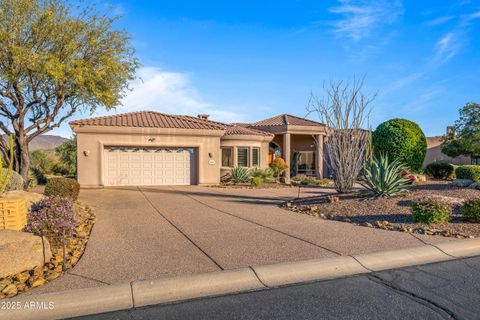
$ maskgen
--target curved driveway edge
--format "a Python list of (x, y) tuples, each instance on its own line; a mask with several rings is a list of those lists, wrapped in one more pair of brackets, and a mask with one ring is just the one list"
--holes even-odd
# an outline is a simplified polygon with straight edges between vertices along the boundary
[(32, 320), (65, 318), (128, 309), (141, 306), (176, 302), (205, 297), (256, 290), (266, 289), (283, 285), (330, 279), (364, 273), (449, 260), (457, 258), (480, 255), (480, 239), (468, 239), (434, 245), (427, 245), (411, 248), (384, 251), (358, 255), (328, 258), (250, 267), (241, 269), (206, 273), (165, 279), (132, 282), (124, 284), (58, 292), (47, 294), (18, 297), (1, 301), (0, 319), (28, 319)]

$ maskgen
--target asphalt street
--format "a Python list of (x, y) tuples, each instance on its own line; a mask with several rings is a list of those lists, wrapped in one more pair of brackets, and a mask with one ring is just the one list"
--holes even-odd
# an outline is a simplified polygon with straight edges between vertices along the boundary
[(83, 319), (107, 320), (116, 319), (207, 319), (211, 320), (218, 319), (390, 319), (480, 319), (480, 256), (427, 265), (403, 268), (332, 280), (270, 289), (253, 292), (201, 299), (168, 305), (159, 305), (78, 318)]

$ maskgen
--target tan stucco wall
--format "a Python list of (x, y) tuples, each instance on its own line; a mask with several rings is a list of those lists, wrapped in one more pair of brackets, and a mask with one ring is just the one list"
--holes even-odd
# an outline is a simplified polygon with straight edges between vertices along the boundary
[[(220, 136), (225, 133), (221, 130), (196, 130), (174, 129), (150, 129), (128, 128), (72, 127), (77, 136), (78, 181), (82, 187), (93, 186), (101, 186), (104, 184), (103, 180), (104, 168), (103, 153), (104, 146), (137, 146), (160, 147), (189, 147), (198, 149), (198, 167), (196, 171), (198, 176), (196, 180), (200, 184), (218, 184), (220, 180), (220, 163), (219, 159), (220, 151)], [(214, 160), (214, 164), (209, 163), (209, 160)]]
[(297, 151), (315, 151), (315, 142), (312, 136), (310, 135), (298, 135), (292, 134), (291, 137), (291, 150), (292, 152)]
[[(233, 166), (237, 166), (237, 147), (260, 148), (260, 168), (264, 169), (268, 167), (268, 161), (269, 143), (273, 137), (255, 136), (237, 136), (231, 135), (233, 136), (225, 136), (221, 138), (221, 147), (233, 147)], [(225, 167), (221, 167), (221, 174), (222, 176), (229, 172), (231, 168)], [(253, 157), (250, 151), (250, 163)], [(219, 156), (219, 163), (221, 163), (221, 153)]]
[(423, 167), (436, 160), (446, 160), (456, 165), (468, 165), (472, 163), (470, 157), (465, 156), (461, 156), (452, 158), (442, 153), (441, 146), (443, 142), (443, 137), (427, 137), (427, 151), (423, 165)]

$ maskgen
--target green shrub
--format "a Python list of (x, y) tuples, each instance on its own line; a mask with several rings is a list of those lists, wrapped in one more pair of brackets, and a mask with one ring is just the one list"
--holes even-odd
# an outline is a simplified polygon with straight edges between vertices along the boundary
[(69, 176), (70, 174), (71, 173), (69, 168), (64, 164), (59, 162), (59, 163), (54, 164), (52, 168), (52, 172), (54, 175), (63, 176)]
[(294, 177), (293, 176), (292, 181), (295, 183), (300, 185), (315, 186), (323, 186), (332, 184), (332, 181), (328, 179), (317, 179), (314, 177), (303, 175), (298, 175)]
[(31, 166), (29, 175), (31, 175), (33, 179), (34, 176), (37, 184), (44, 185), (47, 183), (47, 179), (44, 173), (40, 170), (36, 168), (32, 167)]
[(75, 201), (78, 197), (80, 189), (80, 186), (76, 180), (67, 178), (59, 177), (52, 177), (54, 178), (49, 178), (45, 187), (44, 194), (47, 196), (57, 196), (69, 198)]
[(236, 166), (237, 167), (233, 167), (228, 175), (228, 181), (235, 183), (247, 183), (250, 178), (249, 172), (248, 168)]
[(30, 153), (30, 167), (36, 169), (40, 171), (44, 174), (50, 174), (52, 173), (52, 169), (55, 163), (54, 159), (46, 152), (42, 150), (35, 150)]
[(372, 138), (372, 142), (375, 155), (380, 156), (381, 154), (385, 154), (392, 159), (397, 159), (402, 163), (409, 167), (413, 171), (417, 172), (421, 170), (426, 153), (427, 145), (425, 135), (417, 124), (411, 121), (404, 119), (392, 119), (379, 125), (373, 133)]
[(252, 168), (249, 173), (252, 178), (256, 177), (260, 177), (263, 181), (271, 181), (273, 178), (273, 173), (272, 169), (269, 168), (263, 169), (256, 167), (254, 168)]
[(364, 167), (361, 185), (373, 193), (373, 198), (389, 198), (400, 194), (406, 191), (404, 187), (410, 183), (407, 177), (401, 174), (404, 166), (398, 159), (396, 159), (390, 163), (387, 155), (381, 155), (378, 158), (373, 156), (372, 160), (366, 162)]
[(474, 222), (480, 222), (480, 199), (472, 199), (474, 200), (469, 200), (465, 202), (462, 208), (465, 220), (471, 221)]
[(425, 171), (427, 175), (437, 179), (455, 179), (455, 168), (452, 164), (445, 160), (436, 160), (426, 166)]
[(255, 187), (257, 187), (261, 185), (264, 181), (261, 177), (253, 177), (251, 180), (251, 185)]
[(457, 167), (455, 170), (456, 178), (461, 179), (466, 179), (471, 180), (476, 183), (480, 183), (480, 166), (478, 165), (464, 165)]
[(272, 170), (273, 174), (274, 177), (278, 179), (285, 171), (287, 168), (288, 170), (288, 166), (283, 158), (279, 157), (278, 157), (274, 159), (270, 165), (270, 169)]
[(38, 180), (36, 176), (32, 170), (33, 169), (30, 169), (28, 175), (28, 188), (33, 188), (37, 186), (38, 184)]
[(77, 148), (77, 141), (75, 134), (72, 139), (62, 144), (55, 148), (55, 152), (58, 156), (61, 164), (64, 169), (67, 173), (61, 175), (67, 175), (74, 176), (76, 173)]
[(429, 199), (420, 201), (416, 202), (413, 202), (411, 207), (413, 220), (415, 222), (425, 223), (427, 224), (443, 222), (448, 222), (450, 219), (451, 206), (443, 202), (432, 200), (434, 199)]
[[(24, 181), (21, 175), (15, 171), (12, 171), (11, 174), (10, 178), (6, 186), (6, 187), (5, 191), (22, 190), (24, 185)], [(7, 168), (3, 168), (2, 175), (3, 173), (2, 180), (5, 179), (7, 174), (8, 174), (8, 170)]]

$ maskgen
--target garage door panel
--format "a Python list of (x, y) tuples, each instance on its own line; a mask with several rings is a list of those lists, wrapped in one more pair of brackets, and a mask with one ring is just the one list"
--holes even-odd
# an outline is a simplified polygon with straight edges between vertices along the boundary
[(105, 184), (114, 186), (125, 185), (187, 185), (192, 184), (193, 173), (191, 163), (195, 158), (195, 154), (194, 149), (164, 149), (150, 150), (137, 147), (133, 148), (123, 147), (105, 147)]

